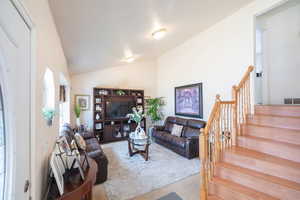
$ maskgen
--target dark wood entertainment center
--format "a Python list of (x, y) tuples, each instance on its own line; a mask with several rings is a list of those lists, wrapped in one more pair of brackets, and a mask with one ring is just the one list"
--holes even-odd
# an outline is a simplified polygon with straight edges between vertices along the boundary
[[(142, 107), (144, 111), (144, 105), (145, 101), (144, 96), (144, 91), (142, 90), (125, 89), (113, 88), (101, 88), (95, 87), (97, 88), (93, 88), (93, 122), (94, 132), (100, 143), (104, 143), (123, 140), (127, 139), (130, 132), (134, 131), (136, 127), (136, 123), (132, 121), (133, 122), (128, 123), (128, 118), (124, 117), (120, 118), (111, 118), (107, 117), (106, 103), (107, 105), (111, 101), (117, 101), (132, 100), (135, 107)], [(143, 120), (141, 125), (146, 132), (146, 120)]]

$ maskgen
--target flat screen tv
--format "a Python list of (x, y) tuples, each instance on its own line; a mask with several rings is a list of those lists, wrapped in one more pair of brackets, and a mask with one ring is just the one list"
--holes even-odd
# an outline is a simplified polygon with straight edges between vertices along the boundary
[(120, 97), (116, 98), (112, 97), (105, 100), (106, 109), (105, 110), (105, 117), (108, 119), (117, 119), (126, 118), (126, 115), (130, 113), (132, 113), (132, 108), (136, 106), (136, 103), (134, 98), (132, 97)]

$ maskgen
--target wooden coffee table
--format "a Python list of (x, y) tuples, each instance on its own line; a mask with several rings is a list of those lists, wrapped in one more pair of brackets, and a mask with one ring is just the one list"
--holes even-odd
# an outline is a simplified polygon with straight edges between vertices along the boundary
[(133, 132), (129, 134), (128, 143), (128, 149), (130, 157), (131, 157), (136, 154), (140, 154), (146, 160), (144, 161), (148, 161), (149, 155), (149, 147), (151, 143), (151, 141), (149, 137), (147, 136), (144, 138), (140, 138), (135, 136), (134, 132)]

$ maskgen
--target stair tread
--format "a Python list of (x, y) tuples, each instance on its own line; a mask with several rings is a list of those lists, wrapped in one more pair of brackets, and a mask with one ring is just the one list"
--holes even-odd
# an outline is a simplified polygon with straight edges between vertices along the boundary
[(260, 152), (244, 148), (240, 147), (232, 147), (232, 148), (227, 150), (228, 152), (232, 152), (237, 154), (245, 156), (250, 157), (261, 160), (277, 164), (286, 166), (287, 167), (298, 169), (300, 169), (300, 163), (285, 159), (274, 156)]
[(300, 130), (287, 128), (283, 128), (275, 127), (268, 125), (253, 124), (249, 122), (249, 123), (243, 125), (249, 126), (262, 127), (263, 127), (276, 130), (280, 129), (280, 130), (284, 131), (293, 132), (300, 135)]
[(276, 128), (271, 126), (265, 125), (253, 124), (249, 123), (247, 124), (243, 124), (242, 127), (243, 136), (255, 136), (261, 138), (271, 139), (276, 141), (287, 142), (285, 143), (300, 145), (300, 130), (291, 129), (285, 128)]
[(255, 105), (255, 113), (258, 114), (265, 114), (265, 113), (282, 116), (296, 116), (300, 117), (300, 106), (298, 105)]
[(278, 141), (276, 140), (270, 139), (259, 137), (247, 135), (243, 135), (245, 136), (238, 136), (241, 138), (247, 138), (261, 141), (266, 142), (275, 143), (273, 144), (283, 145), (293, 148), (299, 149), (300, 152), (300, 145), (290, 143)]
[(266, 174), (253, 170), (245, 168), (239, 166), (224, 162), (221, 162), (217, 163), (218, 168), (219, 167), (229, 168), (230, 169), (239, 171), (242, 173), (258, 178), (277, 184), (290, 188), (296, 190), (300, 191), (300, 184), (295, 182), (284, 179), (274, 176)]
[(208, 198), (208, 200), (223, 200), (223, 199), (217, 196), (213, 195), (209, 195)]
[(256, 199), (273, 200), (277, 200), (277, 198), (271, 196), (266, 194), (252, 189), (239, 184), (233, 182), (228, 180), (223, 179), (218, 177), (214, 177), (211, 181), (217, 184), (220, 184), (225, 187), (229, 188), (231, 190), (237, 191), (251, 197)]
[(269, 117), (284, 118), (299, 119), (300, 119), (300, 117), (298, 116), (286, 116), (280, 115), (268, 114), (264, 114), (258, 113), (260, 114), (257, 114), (253, 115), (249, 114), (247, 115), (255, 118), (255, 116), (265, 116)]

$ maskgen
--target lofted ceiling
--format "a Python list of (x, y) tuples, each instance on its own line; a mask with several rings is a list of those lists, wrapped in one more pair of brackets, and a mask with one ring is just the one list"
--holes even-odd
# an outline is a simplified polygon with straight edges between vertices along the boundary
[[(153, 59), (182, 43), (194, 35), (204, 30), (252, 1), (253, 0), (49, 0), (51, 8), (71, 73), (75, 74), (82, 73), (119, 65), (124, 64), (122, 60), (126, 57), (133, 55), (139, 60), (148, 60)], [(151, 37), (151, 33), (159, 28), (166, 28), (168, 31), (166, 36), (161, 40), (155, 40)]]

